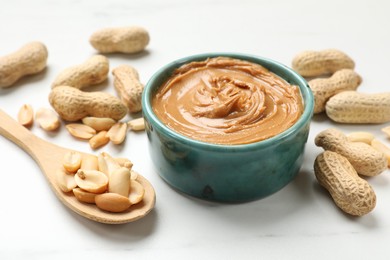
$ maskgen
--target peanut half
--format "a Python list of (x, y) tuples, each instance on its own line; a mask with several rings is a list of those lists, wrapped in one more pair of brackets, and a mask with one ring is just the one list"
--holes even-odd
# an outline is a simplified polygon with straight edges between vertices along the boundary
[(127, 124), (125, 123), (119, 122), (115, 124), (114, 124), (107, 133), (106, 136), (110, 139), (112, 143), (117, 144), (121, 144), (125, 140), (127, 132)]
[(82, 160), (82, 155), (79, 153), (74, 151), (70, 151), (66, 153), (65, 154), (63, 160), (63, 166), (65, 169), (67, 171), (71, 173), (75, 173), (80, 169)]
[(73, 191), (73, 193), (77, 199), (78, 200), (82, 202), (93, 204), (95, 204), (95, 197), (97, 194), (89, 192), (86, 191), (80, 188), (75, 188), (71, 191)]
[(76, 182), (77, 186), (86, 191), (97, 194), (102, 193), (106, 191), (108, 186), (108, 180), (107, 176), (103, 173), (99, 171), (93, 170), (85, 170), (79, 169), (75, 175), (74, 177)]
[(376, 205), (376, 196), (374, 191), (367, 181), (359, 177), (353, 166), (351, 164), (345, 157), (334, 152), (329, 151), (325, 151), (316, 158), (314, 166), (315, 175), (320, 185), (327, 189), (337, 206), (345, 212), (355, 216), (362, 216), (372, 211)]
[(122, 101), (128, 108), (130, 113), (134, 113), (138, 112), (142, 110), (141, 100), (142, 94), (144, 87), (140, 82), (138, 72), (132, 67), (127, 65), (123, 65), (113, 69), (112, 73), (114, 76), (114, 86), (119, 96)]
[(72, 87), (66, 86), (59, 86), (51, 90), (49, 97), (49, 101), (52, 106), (60, 116), (62, 119), (69, 121), (76, 121), (84, 118), (88, 116), (97, 117), (107, 117), (115, 120), (119, 120), (127, 114), (127, 107), (116, 97), (104, 92), (84, 92)]
[(73, 174), (70, 174), (66, 173), (64, 169), (58, 169), (56, 173), (56, 180), (57, 184), (62, 191), (65, 192), (69, 192), (73, 190), (73, 189), (77, 187), (77, 185)]
[(132, 205), (128, 197), (123, 196), (116, 193), (103, 193), (105, 194), (100, 194), (95, 197), (95, 202), (97, 207), (103, 210), (116, 213), (122, 212), (126, 210)]
[(44, 108), (40, 108), (36, 113), (36, 119), (41, 128), (47, 131), (53, 131), (57, 129), (60, 125), (60, 121), (56, 113), (50, 109)]
[(28, 104), (24, 104), (20, 109), (18, 113), (18, 122), (22, 125), (26, 127), (30, 127), (33, 123), (34, 118), (34, 114), (32, 106)]
[(82, 124), (72, 123), (74, 124), (68, 124), (67, 123), (66, 128), (71, 135), (77, 138), (82, 139), (88, 140), (93, 137), (96, 133), (96, 130), (86, 125)]
[(133, 165), (133, 164), (129, 159), (121, 157), (117, 157), (113, 159), (122, 167), (125, 167), (131, 170)]
[(106, 174), (107, 177), (109, 177), (111, 173), (120, 168), (121, 168), (120, 164), (112, 157), (107, 153), (103, 152), (98, 155), (98, 165), (99, 171), (100, 171)]
[(82, 123), (94, 129), (99, 132), (100, 131), (106, 131), (108, 130), (117, 122), (111, 118), (107, 118), (91, 117), (86, 117), (82, 119)]
[(105, 28), (97, 31), (92, 34), (90, 38), (90, 44), (97, 50), (101, 53), (113, 53), (117, 52), (124, 53), (136, 53), (141, 51), (145, 49), (150, 40), (148, 32), (144, 28), (136, 26), (129, 26), (127, 27), (123, 27)]
[(10, 87), (15, 83), (21, 78), (27, 75), (37, 74), (45, 69), (47, 61), (48, 56), (48, 52), (46, 47), (43, 43), (37, 42), (30, 42), (22, 47), (17, 51), (6, 56), (0, 57), (0, 88)]
[(390, 136), (390, 126), (386, 126), (388, 127), (385, 127), (381, 129), (383, 133), (384, 132), (389, 138)]
[(130, 190), (129, 199), (131, 203), (132, 204), (136, 204), (142, 201), (145, 191), (144, 187), (137, 181), (132, 179), (130, 182)]
[(325, 111), (325, 105), (329, 98), (342, 91), (349, 90), (356, 90), (362, 81), (360, 76), (357, 73), (350, 69), (343, 69), (334, 73), (331, 77), (327, 78), (320, 78), (314, 79), (308, 82), (309, 85), (313, 93), (315, 100), (314, 113), (320, 113)]
[(344, 69), (354, 69), (355, 65), (354, 61), (347, 55), (341, 51), (336, 49), (328, 49), (320, 51), (305, 51), (298, 54), (293, 58), (292, 64), (292, 68), (304, 77), (314, 77), (328, 74), (332, 74), (339, 70)]
[(101, 147), (107, 144), (110, 140), (107, 136), (107, 131), (100, 131), (99, 133), (95, 135), (89, 140), (89, 144), (92, 149), (96, 149)]
[(371, 133), (367, 132), (351, 132), (353, 133), (349, 133), (347, 136), (348, 141), (353, 142), (362, 142), (371, 145), (372, 140), (376, 137)]
[(387, 166), (387, 160), (384, 154), (378, 151), (371, 146), (365, 143), (359, 142), (349, 142), (346, 136), (340, 131), (336, 129), (328, 129), (321, 132), (316, 136), (315, 140), (315, 144), (321, 147), (325, 150), (333, 151), (347, 158), (352, 165), (359, 174), (366, 176), (375, 176), (381, 173), (386, 170)]
[(120, 167), (122, 168), (117, 169), (111, 173), (109, 177), (108, 192), (112, 193), (116, 193), (123, 196), (127, 197), (129, 196), (130, 184), (130, 180), (131, 174), (129, 169), (125, 167)]
[(87, 170), (99, 170), (98, 163), (98, 157), (94, 155), (88, 154), (86, 154), (82, 156), (82, 159), (80, 169)]
[(140, 131), (145, 130), (145, 122), (144, 118), (137, 118), (139, 119), (135, 119), (128, 121), (128, 127), (133, 131)]
[(79, 65), (73, 66), (64, 70), (57, 76), (52, 84), (52, 88), (60, 86), (68, 86), (73, 87), (79, 89), (90, 86), (98, 84), (106, 80), (108, 76), (109, 68), (109, 63), (108, 59), (104, 56), (100, 55), (93, 56), (83, 63)]
[(369, 94), (359, 93), (355, 91), (345, 91), (340, 93), (339, 93), (330, 98), (326, 104), (326, 113), (329, 118), (336, 122), (343, 123), (367, 123), (372, 124), (390, 122), (390, 92), (385, 93)]

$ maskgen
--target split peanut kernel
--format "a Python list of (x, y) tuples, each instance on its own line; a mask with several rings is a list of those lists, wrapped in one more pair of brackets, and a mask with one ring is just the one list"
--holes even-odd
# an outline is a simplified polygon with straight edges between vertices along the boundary
[(121, 167), (125, 167), (131, 170), (131, 169), (133, 165), (133, 164), (129, 159), (125, 158), (114, 158), (114, 159)]
[(353, 132), (347, 135), (347, 137), (348, 141), (353, 142), (361, 142), (369, 144), (371, 144), (372, 140), (376, 137), (374, 135), (368, 132)]
[(95, 197), (95, 202), (97, 207), (106, 211), (117, 213), (122, 212), (130, 208), (131, 204), (132, 205), (128, 197), (123, 196), (116, 193), (103, 193), (105, 194), (100, 194)]
[(71, 135), (77, 138), (82, 139), (88, 140), (93, 137), (96, 133), (96, 130), (86, 125), (82, 124), (72, 123), (73, 124), (68, 124), (67, 123), (66, 128)]
[(82, 155), (80, 153), (73, 151), (69, 151), (71, 152), (66, 153), (63, 160), (63, 166), (65, 169), (67, 171), (71, 173), (76, 173), (80, 168), (82, 159)]
[(36, 119), (41, 128), (42, 128), (47, 131), (53, 131), (57, 129), (60, 125), (59, 117), (57, 115), (53, 110), (48, 109), (44, 108), (40, 108), (36, 113)]
[(92, 149), (96, 149), (101, 147), (107, 144), (110, 140), (107, 136), (107, 131), (101, 131), (95, 135), (90, 139), (89, 140), (89, 144)]
[(99, 154), (98, 159), (98, 167), (101, 172), (105, 173), (107, 177), (109, 177), (111, 173), (120, 168), (121, 167), (117, 161), (107, 153), (103, 152)]
[(133, 131), (140, 131), (145, 130), (145, 123), (144, 118), (137, 118), (139, 119), (130, 120), (128, 123), (128, 127)]
[(94, 155), (83, 155), (81, 163), (80, 169), (87, 170), (99, 170), (98, 163), (98, 157)]
[(95, 203), (95, 198), (96, 194), (94, 193), (88, 192), (80, 188), (74, 188), (73, 191), (73, 193), (77, 199), (78, 200), (82, 202), (93, 204)]
[(77, 187), (77, 185), (73, 174), (71, 174), (67, 173), (64, 169), (58, 169), (56, 173), (56, 180), (59, 187), (63, 192), (69, 192), (73, 190), (73, 189)]
[(144, 187), (137, 181), (132, 179), (130, 182), (130, 190), (129, 199), (131, 203), (132, 204), (136, 204), (142, 201), (145, 191)]
[(112, 143), (117, 144), (122, 144), (126, 137), (127, 128), (127, 124), (125, 123), (119, 122), (115, 124), (114, 124), (109, 130), (106, 135), (111, 141)]
[(382, 132), (384, 132), (390, 139), (390, 126), (389, 126), (382, 128)]
[(32, 106), (28, 104), (24, 104), (20, 109), (18, 113), (18, 122), (22, 125), (26, 127), (30, 127), (33, 123), (34, 117), (33, 110)]
[(103, 173), (99, 171), (93, 170), (83, 170), (79, 169), (75, 175), (74, 177), (77, 185), (78, 186), (82, 189), (89, 192), (99, 194), (105, 192), (107, 189), (108, 184), (108, 180), (107, 176)]
[(131, 173), (129, 169), (124, 167), (120, 167), (122, 168), (117, 169), (110, 174), (109, 179), (108, 192), (112, 193), (116, 193), (123, 196), (128, 197), (129, 195), (130, 185), (130, 181)]
[(110, 129), (117, 121), (111, 118), (107, 118), (91, 117), (86, 117), (82, 119), (82, 123), (94, 129), (99, 132), (104, 130), (106, 131)]

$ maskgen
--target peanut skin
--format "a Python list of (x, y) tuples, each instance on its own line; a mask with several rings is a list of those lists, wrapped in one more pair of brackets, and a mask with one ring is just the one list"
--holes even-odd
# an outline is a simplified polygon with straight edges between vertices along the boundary
[(349, 161), (344, 157), (334, 152), (329, 151), (325, 151), (316, 158), (314, 165), (314, 169), (315, 175), (320, 185), (324, 187), (329, 192), (337, 206), (347, 213), (356, 216), (362, 216), (372, 211), (376, 205), (376, 195), (374, 191), (367, 181), (359, 177), (357, 173)]
[(293, 58), (292, 64), (292, 68), (304, 77), (314, 77), (323, 75), (332, 74), (339, 70), (344, 69), (354, 69), (355, 65), (354, 61), (347, 55), (341, 51), (334, 49), (328, 49), (320, 51), (305, 51), (300, 53)]
[(315, 140), (315, 144), (321, 147), (325, 150), (333, 151), (347, 158), (348, 160), (359, 174), (366, 176), (375, 176), (381, 173), (386, 170), (387, 166), (387, 160), (384, 154), (378, 151), (372, 147), (368, 144), (360, 142), (350, 142), (345, 134), (340, 131), (336, 129), (328, 129), (321, 132), (316, 136)]
[(144, 28), (136, 26), (130, 26), (126, 27), (106, 28), (97, 31), (91, 35), (90, 40), (90, 44), (97, 50), (101, 53), (113, 53), (117, 52), (122, 53), (126, 53), (130, 54), (139, 52), (145, 49), (149, 42), (150, 38), (148, 32)]
[(69, 121), (76, 121), (88, 116), (97, 117), (104, 117), (111, 118), (115, 120), (119, 120), (127, 114), (127, 107), (116, 97), (104, 92), (84, 92), (75, 88), (67, 86), (59, 86), (54, 88), (49, 95), (49, 102), (62, 119)]
[(140, 82), (138, 73), (133, 67), (126, 65), (122, 65), (113, 69), (112, 73), (114, 76), (114, 86), (119, 96), (124, 104), (126, 104), (130, 112), (134, 113), (138, 112), (142, 110), (142, 106), (141, 102), (142, 94), (144, 87)]
[(45, 69), (47, 63), (48, 53), (46, 46), (42, 43), (38, 42), (30, 42), (22, 47), (17, 51), (6, 56), (0, 57), (0, 87), (4, 88), (12, 86), (15, 83), (21, 78), (27, 75), (37, 74)]
[(360, 76), (357, 73), (350, 69), (343, 69), (334, 73), (331, 77), (327, 78), (322, 78), (314, 79), (308, 82), (309, 85), (313, 93), (315, 100), (314, 113), (320, 113), (325, 111), (325, 105), (329, 98), (342, 91), (349, 90), (356, 90), (360, 84), (362, 80)]
[(57, 76), (52, 84), (52, 88), (59, 86), (69, 86), (74, 87), (80, 89), (90, 86), (98, 84), (106, 80), (108, 76), (109, 68), (109, 63), (108, 59), (104, 56), (100, 55), (94, 55), (82, 64), (70, 67), (64, 70)]
[(363, 123), (372, 124), (390, 122), (390, 92), (373, 94), (359, 93), (355, 91), (344, 91), (337, 94), (330, 98), (326, 104), (325, 108), (327, 116), (335, 122), (344, 123)]

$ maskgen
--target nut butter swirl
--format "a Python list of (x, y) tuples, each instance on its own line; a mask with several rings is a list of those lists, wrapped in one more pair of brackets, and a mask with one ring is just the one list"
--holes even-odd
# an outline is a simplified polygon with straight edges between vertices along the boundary
[(299, 88), (290, 84), (265, 68), (257, 64), (241, 60), (224, 57), (216, 57), (202, 61), (188, 63), (175, 70), (172, 76), (158, 90), (152, 101), (153, 110), (161, 121), (175, 131), (193, 139), (210, 143), (231, 145), (251, 143), (263, 140), (279, 134), (293, 125), (302, 114), (303, 106)]

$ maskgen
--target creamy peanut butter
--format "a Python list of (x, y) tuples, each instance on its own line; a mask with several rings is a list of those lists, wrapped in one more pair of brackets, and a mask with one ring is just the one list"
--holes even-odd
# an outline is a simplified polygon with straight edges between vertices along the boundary
[(202, 61), (188, 63), (175, 70), (173, 74), (158, 90), (152, 101), (153, 110), (161, 121), (165, 123), (169, 128), (190, 138), (210, 143), (234, 145), (251, 143), (263, 140), (279, 134), (293, 125), (301, 115), (303, 110), (303, 104), (300, 92), (298, 87), (290, 84), (283, 79), (258, 64), (236, 59), (224, 57), (216, 57)]

